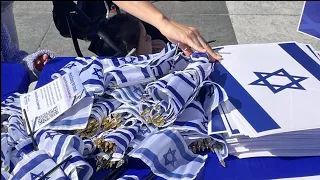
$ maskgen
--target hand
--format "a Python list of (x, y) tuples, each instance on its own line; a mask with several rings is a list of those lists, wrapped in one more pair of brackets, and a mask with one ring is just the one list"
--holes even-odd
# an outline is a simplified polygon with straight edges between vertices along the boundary
[(165, 47), (166, 43), (164, 41), (157, 39), (156, 40), (152, 40), (152, 52), (154, 53), (158, 53), (162, 51)]
[(40, 60), (43, 64), (44, 65), (51, 59), (48, 54), (44, 54), (39, 56), (38, 55), (37, 60)]
[(180, 49), (188, 56), (192, 54), (193, 52), (192, 48), (200, 52), (207, 53), (209, 56), (211, 62), (214, 62), (219, 61), (223, 59), (221, 55), (220, 55), (214, 51), (212, 49), (204, 40), (197, 29), (193, 27), (188, 27), (182, 24), (172, 21), (168, 19), (164, 19), (163, 22), (159, 28), (158, 26), (158, 28), (162, 34), (168, 38), (172, 43), (179, 44)]

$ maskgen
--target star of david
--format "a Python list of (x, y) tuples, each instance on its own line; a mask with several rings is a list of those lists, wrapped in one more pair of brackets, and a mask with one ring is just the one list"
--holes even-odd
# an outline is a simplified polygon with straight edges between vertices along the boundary
[(60, 134), (56, 132), (47, 132), (47, 134), (45, 138), (45, 139), (50, 138), (52, 141), (54, 137), (54, 136)]
[(100, 75), (99, 74), (100, 71), (102, 75), (102, 69), (92, 68), (94, 69), (94, 73), (91, 74), (98, 76), (97, 77), (99, 78), (97, 79), (101, 79), (104, 77)]
[(71, 69), (71, 68), (76, 66), (75, 63), (71, 63), (73, 64), (68, 64), (66, 67), (66, 68)]
[(135, 59), (133, 58), (128, 58), (130, 57), (126, 58), (120, 58), (120, 60), (124, 61), (126, 63), (133, 63)]
[[(285, 89), (293, 89), (306, 90), (298, 83), (306, 79), (308, 77), (294, 76), (291, 75), (282, 68), (272, 73), (258, 72), (254, 72), (259, 79), (249, 84), (250, 85), (255, 85), (266, 86), (275, 94)], [(268, 78), (274, 76), (287, 77), (291, 82), (285, 85), (280, 85), (272, 84), (267, 81)]]
[(144, 136), (146, 133), (150, 133), (152, 131), (148, 130), (150, 129), (144, 126), (141, 128), (141, 131)]
[(201, 122), (203, 126), (203, 127), (207, 128), (208, 121), (207, 123), (206, 119), (203, 118), (202, 122)]
[[(163, 156), (165, 160), (165, 166), (169, 165), (170, 163), (174, 168), (174, 162), (178, 160), (176, 159), (175, 154), (176, 150), (171, 150), (171, 148), (169, 148), (168, 152), (165, 154)], [(168, 159), (168, 155), (171, 155), (171, 159), (170, 157), (171, 160)]]
[[(32, 180), (36, 180), (38, 178), (42, 177), (44, 175), (43, 170), (42, 172), (38, 174), (30, 173), (31, 174), (31, 178)], [(50, 177), (46, 176), (45, 179), (46, 180), (50, 179)]]

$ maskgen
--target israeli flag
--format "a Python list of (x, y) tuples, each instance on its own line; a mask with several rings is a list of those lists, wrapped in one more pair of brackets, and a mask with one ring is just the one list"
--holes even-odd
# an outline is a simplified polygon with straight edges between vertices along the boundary
[(112, 66), (105, 69), (104, 68), (104, 73), (106, 73), (106, 76), (110, 76), (112, 81), (110, 82), (106, 82), (106, 85), (116, 84), (119, 88), (123, 87), (140, 84), (147, 83), (152, 81), (156, 79), (155, 78), (150, 66), (143, 67), (139, 67), (135, 65), (129, 64), (125, 64), (119, 67), (114, 67)]
[[(23, 160), (20, 161), (15, 167), (11, 175), (10, 180), (33, 180), (41, 178), (43, 175), (50, 171), (53, 167), (57, 165), (52, 159), (46, 152), (42, 150), (37, 150), (39, 151), (33, 151), (33, 152), (29, 154), (24, 156)], [(68, 179), (68, 178), (60, 168), (59, 168), (53, 172), (48, 176), (47, 175), (46, 179)]]
[(88, 138), (89, 139), (83, 139), (84, 147), (83, 156), (86, 157), (93, 153), (96, 149), (96, 147), (92, 139)]
[(118, 108), (121, 104), (122, 103), (115, 99), (109, 99), (103, 98), (99, 97), (101, 98), (95, 99), (97, 100), (93, 105), (92, 109), (91, 114), (90, 116), (99, 121), (100, 125), (102, 121), (102, 120), (106, 118), (112, 112)]
[(223, 86), (227, 93), (236, 100), (232, 103), (235, 108), (228, 111), (236, 112), (239, 118), (236, 118), (241, 128), (245, 134), (251, 137), (256, 137), (284, 132), (300, 131), (320, 128), (320, 124), (318, 112), (318, 102), (315, 100), (320, 99), (320, 63), (315, 59), (309, 56), (306, 52), (301, 49), (297, 43), (290, 42), (288, 43), (276, 43), (264, 44), (224, 46), (225, 51), (233, 53), (224, 55), (225, 60), (218, 67), (216, 72), (222, 74), (226, 75), (225, 82), (219, 82), (218, 78), (216, 82)]
[(147, 125), (144, 123), (141, 126), (141, 127), (139, 131), (135, 137), (131, 142), (129, 145), (129, 147), (131, 147), (135, 148), (147, 137), (151, 134), (159, 130), (158, 129), (157, 127), (152, 125), (153, 124)]
[(134, 105), (138, 105), (141, 100), (141, 98), (145, 91), (144, 90), (144, 86), (137, 84), (138, 85), (129, 86), (117, 89), (111, 91), (110, 94), (111, 95), (116, 99), (121, 102), (125, 104)]
[(94, 58), (88, 59), (87, 59), (83, 57), (77, 57), (73, 60), (72, 60), (68, 63), (56, 73), (52, 74), (51, 77), (53, 79), (55, 79), (63, 75), (73, 71), (79, 72), (87, 65), (94, 60), (92, 59)]
[(173, 122), (177, 115), (182, 112), (185, 107), (196, 97), (197, 93), (202, 86), (205, 80), (213, 70), (213, 64), (209, 62), (207, 55), (199, 53), (194, 53), (191, 58), (192, 59), (192, 63), (188, 65), (184, 71), (176, 72), (171, 73), (155, 82), (149, 83), (146, 88), (147, 93), (151, 97), (154, 102), (166, 101), (161, 104), (161, 108), (166, 109), (164, 115), (167, 120), (166, 125)]
[(122, 126), (120, 127), (115, 130), (104, 133), (101, 134), (100, 137), (103, 137), (105, 141), (111, 142), (116, 144), (117, 149), (116, 151), (112, 156), (115, 158), (119, 159), (123, 157), (125, 153), (125, 152), (128, 147), (130, 143), (135, 137), (140, 129), (142, 122), (132, 119), (128, 121), (124, 124), (131, 124), (127, 126)]
[(140, 159), (149, 166), (154, 174), (163, 178), (168, 179), (192, 179), (196, 178), (197, 174), (204, 165), (207, 155), (203, 156), (193, 154), (188, 148), (186, 144), (180, 134), (176, 130), (167, 129), (155, 133), (146, 138), (144, 141), (129, 153), (129, 156)]
[(200, 134), (207, 135), (207, 132), (208, 120), (203, 109), (201, 104), (197, 101), (192, 101), (194, 102), (190, 103), (180, 116), (175, 120), (172, 126), (172, 127), (180, 132), (187, 131), (194, 131)]
[(89, 163), (83, 158), (84, 152), (84, 147), (85, 147), (84, 143), (78, 136), (72, 135), (67, 135), (59, 133), (55, 131), (47, 130), (39, 130), (35, 135), (36, 142), (37, 142), (39, 150), (43, 150), (44, 151), (51, 156), (54, 162), (59, 163), (61, 162), (69, 156), (72, 155), (72, 158), (63, 165), (62, 164), (62, 168), (67, 176), (72, 179), (90, 179), (93, 173), (93, 170)]
[(21, 110), (20, 98), (21, 94), (16, 92), (17, 93), (14, 93), (1, 103), (1, 115), (20, 115), (20, 116), (22, 115)]
[(2, 172), (8, 172), (7, 169), (11, 169), (10, 168), (11, 152), (13, 148), (13, 146), (10, 142), (10, 136), (6, 133), (1, 133), (1, 166), (1, 174), (7, 178), (4, 179), (8, 179), (7, 174)]
[(102, 95), (104, 92), (104, 81), (103, 64), (98, 60), (94, 60), (80, 70), (80, 78), (84, 87), (89, 94), (91, 95), (95, 94), (96, 95)]
[(15, 115), (13, 115), (9, 117), (8, 122), (8, 134), (11, 138), (14, 144), (20, 143), (22, 141), (28, 138), (27, 132), (25, 127), (22, 123), (22, 121), (21, 116)]

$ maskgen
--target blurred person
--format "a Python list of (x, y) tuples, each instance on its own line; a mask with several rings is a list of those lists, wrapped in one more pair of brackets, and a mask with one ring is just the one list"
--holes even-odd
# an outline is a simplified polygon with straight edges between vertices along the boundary
[(1, 22), (1, 62), (14, 63), (20, 64), (24, 65), (27, 71), (30, 78), (30, 82), (32, 82), (37, 81), (38, 77), (44, 66), (49, 60), (55, 57), (53, 53), (51, 51), (47, 50), (41, 50), (34, 53), (30, 55), (29, 56), (27, 52), (20, 50), (19, 49), (13, 41), (12, 43), (11, 37), (7, 28), (5, 24)]

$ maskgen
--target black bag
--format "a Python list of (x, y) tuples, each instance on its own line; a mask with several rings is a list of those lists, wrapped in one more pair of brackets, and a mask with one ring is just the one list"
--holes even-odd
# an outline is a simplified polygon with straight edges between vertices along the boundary
[[(105, 48), (113, 49), (114, 55), (112, 56), (122, 55), (124, 54), (110, 39), (106, 34), (99, 30), (99, 25), (102, 20), (106, 20), (105, 16), (107, 11), (105, 6), (105, 1), (78, 1), (76, 5), (73, 1), (53, 1), (53, 18), (55, 25), (61, 36), (68, 38), (72, 38), (76, 52), (77, 52), (78, 56), (83, 57), (78, 43), (78, 39), (84, 40), (92, 42), (89, 48), (89, 50), (98, 55), (101, 56)], [(92, 43), (98, 42), (98, 40), (104, 41), (104, 45), (101, 47)], [(112, 2), (106, 2), (110, 7), (112, 4)], [(119, 11), (118, 7), (116, 11)]]

